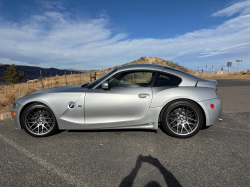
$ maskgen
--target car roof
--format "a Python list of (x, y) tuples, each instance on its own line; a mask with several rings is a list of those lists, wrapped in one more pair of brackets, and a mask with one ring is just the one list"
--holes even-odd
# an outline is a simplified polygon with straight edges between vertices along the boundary
[(132, 65), (127, 65), (118, 67), (117, 70), (117, 71), (132, 70), (144, 69), (147, 70), (153, 70), (164, 71), (162, 70), (169, 71), (176, 71), (177, 74), (184, 74), (182, 73), (186, 74), (191, 75), (183, 71), (173, 68), (161, 65), (155, 64), (130, 64)]

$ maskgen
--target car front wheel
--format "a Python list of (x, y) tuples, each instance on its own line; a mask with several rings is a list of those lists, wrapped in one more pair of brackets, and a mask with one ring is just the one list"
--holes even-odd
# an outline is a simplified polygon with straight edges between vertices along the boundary
[(195, 103), (190, 101), (178, 101), (173, 103), (166, 107), (163, 113), (162, 117), (162, 121), (163, 129), (171, 136), (179, 138), (188, 138), (194, 136), (201, 128), (203, 126), (204, 118), (203, 112), (202, 112), (200, 107)]
[(22, 114), (21, 119), (24, 130), (30, 135), (37, 137), (43, 137), (51, 135), (55, 133), (58, 129), (56, 119), (53, 113), (50, 108), (42, 104), (38, 103), (34, 103), (26, 108)]

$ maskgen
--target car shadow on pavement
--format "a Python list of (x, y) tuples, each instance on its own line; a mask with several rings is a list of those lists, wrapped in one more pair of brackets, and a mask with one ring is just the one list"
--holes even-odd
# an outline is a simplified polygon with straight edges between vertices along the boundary
[(54, 136), (62, 133), (66, 131), (67, 130), (60, 130), (62, 129), (58, 130), (53, 134), (49, 136)]
[(94, 129), (90, 130), (67, 130), (67, 132), (77, 132), (75, 133), (80, 132), (78, 133), (83, 132), (91, 132), (89, 133), (96, 132), (156, 132), (155, 130), (145, 129)]
[[(166, 186), (171, 187), (181, 187), (181, 185), (171, 172), (170, 172), (162, 165), (158, 159), (151, 156), (145, 156), (139, 155), (137, 159), (135, 167), (130, 173), (130, 174), (123, 179), (119, 187), (132, 187), (135, 179), (139, 170), (141, 167), (142, 162), (146, 162), (154, 166), (159, 169), (165, 180)], [(151, 181), (144, 187), (162, 187), (155, 181)]]

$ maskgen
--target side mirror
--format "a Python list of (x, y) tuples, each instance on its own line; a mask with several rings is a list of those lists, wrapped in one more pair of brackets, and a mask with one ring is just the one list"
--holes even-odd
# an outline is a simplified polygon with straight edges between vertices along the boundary
[(104, 81), (101, 85), (102, 89), (109, 89), (109, 85), (107, 81)]

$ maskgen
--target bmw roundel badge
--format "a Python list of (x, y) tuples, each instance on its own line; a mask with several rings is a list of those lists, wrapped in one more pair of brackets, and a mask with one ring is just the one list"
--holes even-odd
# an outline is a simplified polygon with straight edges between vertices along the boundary
[(74, 103), (72, 102), (70, 103), (69, 104), (69, 108), (74, 108)]

